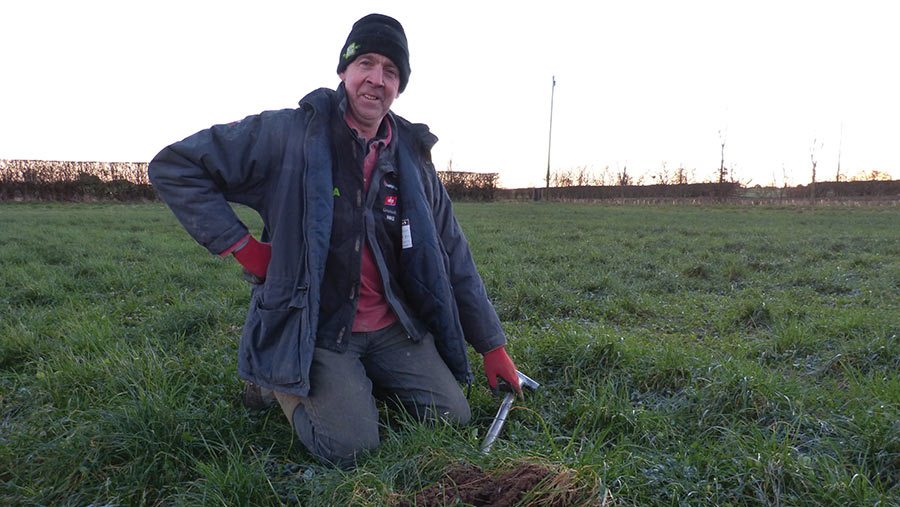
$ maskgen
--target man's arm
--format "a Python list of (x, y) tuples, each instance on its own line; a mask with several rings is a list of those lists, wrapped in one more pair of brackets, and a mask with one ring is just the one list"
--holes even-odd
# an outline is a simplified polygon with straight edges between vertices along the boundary
[(151, 182), (162, 200), (167, 204), (190, 235), (212, 253), (219, 254), (232, 248), (248, 234), (247, 228), (233, 211), (228, 201), (245, 204), (261, 212), (272, 170), (280, 165), (283, 149), (278, 140), (285, 129), (269, 125), (278, 120), (270, 112), (245, 118), (240, 122), (224, 125), (217, 125), (197, 133), (162, 150), (150, 163), (148, 171)]
[(466, 338), (479, 353), (483, 354), (506, 344), (506, 339), (498, 317), (488, 297), (482, 280), (475, 265), (468, 242), (453, 213), (451, 201), (446, 191), (437, 176), (435, 171), (431, 169), (432, 207), (437, 231), (443, 246), (449, 258), (450, 281), (458, 308), (460, 319)]
[(466, 338), (479, 353), (483, 355), (485, 373), (492, 388), (497, 388), (497, 375), (511, 384), (517, 392), (521, 390), (515, 366), (505, 350), (506, 339), (498, 316), (486, 292), (483, 281), (477, 271), (469, 245), (453, 213), (451, 201), (435, 170), (430, 166), (430, 182), (432, 193), (432, 206), (437, 230), (449, 259), (450, 269), (450, 280), (459, 312), (460, 321)]

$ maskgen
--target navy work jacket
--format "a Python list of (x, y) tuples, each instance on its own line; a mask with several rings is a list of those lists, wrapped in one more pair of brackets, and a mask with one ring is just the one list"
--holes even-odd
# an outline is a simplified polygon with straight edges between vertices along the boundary
[[(329, 123), (333, 100), (340, 100), (344, 92), (342, 84), (337, 90), (319, 89), (302, 98), (298, 108), (264, 112), (232, 124), (212, 126), (162, 150), (149, 165), (149, 177), (158, 193), (190, 235), (213, 254), (222, 253), (249, 232), (228, 203), (241, 203), (257, 211), (265, 224), (261, 239), (271, 243), (272, 255), (265, 282), (252, 287), (250, 305), (240, 341), (238, 364), (239, 374), (249, 381), (283, 392), (304, 396), (309, 392), (309, 370), (316, 341), (320, 292), (330, 242), (333, 206), (332, 157)], [(394, 120), (399, 190), (404, 200), (402, 220), (409, 226), (411, 245), (401, 249), (398, 278), (407, 300), (401, 305), (386, 283), (386, 297), (408, 333), (417, 340), (431, 332), (439, 352), (458, 382), (473, 381), (466, 351), (467, 340), (481, 355), (507, 343), (502, 328), (473, 262), (469, 245), (452, 211), (451, 202), (431, 162), (430, 151), (437, 139), (424, 124), (413, 124), (390, 112)], [(373, 229), (371, 210), (366, 211), (368, 238), (383, 280), (390, 280)]]

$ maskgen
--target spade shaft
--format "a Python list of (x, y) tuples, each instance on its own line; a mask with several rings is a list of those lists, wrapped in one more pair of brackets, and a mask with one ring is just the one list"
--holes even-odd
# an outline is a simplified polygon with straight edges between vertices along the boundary
[[(492, 445), (499, 435), (506, 420), (509, 412), (515, 400), (516, 396), (516, 392), (507, 392), (503, 399), (496, 415), (487, 433), (484, 441), (482, 445), (482, 452), (486, 454), (489, 452)], [(523, 389), (536, 390), (540, 385), (535, 381), (517, 370), (520, 385)]]

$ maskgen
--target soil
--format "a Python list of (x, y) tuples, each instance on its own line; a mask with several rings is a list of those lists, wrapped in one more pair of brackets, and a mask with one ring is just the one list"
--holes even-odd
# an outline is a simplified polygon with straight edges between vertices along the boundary
[(512, 470), (496, 476), (487, 473), (474, 466), (461, 466), (449, 470), (439, 482), (426, 488), (412, 499), (401, 505), (434, 507), (450, 505), (469, 505), (479, 507), (510, 507), (518, 504), (527, 492), (532, 491), (542, 480), (548, 487), (552, 481), (555, 487), (555, 500), (546, 494), (540, 496), (543, 505), (565, 505), (565, 498), (559, 497), (559, 477), (545, 466), (532, 463), (525, 463)]

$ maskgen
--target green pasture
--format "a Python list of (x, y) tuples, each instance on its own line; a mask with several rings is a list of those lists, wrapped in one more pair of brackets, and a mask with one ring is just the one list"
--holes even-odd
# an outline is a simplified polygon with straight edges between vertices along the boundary
[[(236, 262), (208, 254), (188, 236), (164, 205), (0, 203), (0, 505), (402, 505), (452, 467), (473, 466), (497, 474), (528, 461), (546, 465), (566, 480), (530, 491), (523, 505), (899, 505), (900, 491), (900, 207), (609, 206), (544, 203), (457, 204), (456, 209), (489, 293), (509, 335), (508, 351), (521, 370), (543, 385), (519, 403), (490, 455), (481, 455), (480, 444), (500, 402), (486, 387), (478, 355), (471, 353), (477, 380), (471, 391), (473, 422), (466, 427), (422, 425), (385, 411), (382, 445), (351, 471), (337, 471), (317, 465), (294, 438), (280, 409), (249, 413), (239, 403), (243, 383), (236, 375), (236, 348), (250, 292)], [(244, 207), (238, 212), (258, 235), (260, 220)]]

